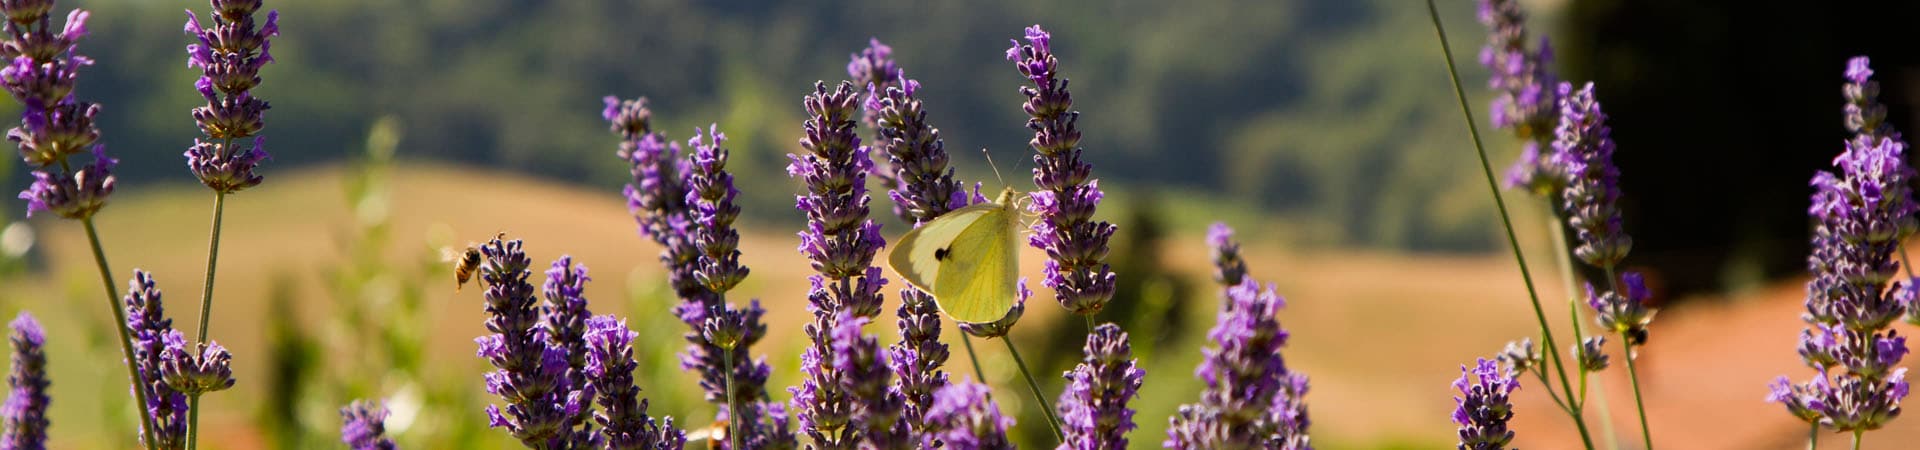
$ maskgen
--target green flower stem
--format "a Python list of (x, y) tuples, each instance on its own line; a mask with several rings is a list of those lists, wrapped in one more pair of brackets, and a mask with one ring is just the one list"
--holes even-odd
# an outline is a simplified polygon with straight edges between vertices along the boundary
[[(724, 348), (723, 355), (723, 368), (726, 374), (725, 378), (727, 395), (727, 405), (729, 417), (737, 417), (741, 409), (740, 404), (736, 402), (732, 356), (734, 351), (733, 346)], [(727, 434), (731, 449), (745, 449), (741, 442), (742, 437), (738, 431), (741, 426), (737, 421), (729, 420)]]
[(190, 397), (189, 416), (189, 426), (187, 430), (188, 446), (189, 450), (193, 450), (197, 449), (197, 439), (199, 428), (197, 425), (197, 420), (200, 413), (199, 402), (200, 394), (196, 393)]
[(202, 343), (207, 341), (211, 302), (213, 297), (216, 270), (223, 219), (224, 203), (225, 194), (216, 191), (214, 199), (213, 213), (211, 221), (208, 256), (203, 289), (203, 295), (198, 326), (197, 342)]
[(971, 343), (971, 336), (963, 331), (961, 333), (961, 340), (967, 353), (975, 373), (976, 380), (981, 383), (987, 382), (984, 372)]
[(1809, 450), (1817, 450), (1817, 442), (1819, 426), (1817, 422), (1810, 422), (1808, 443), (1807, 448)]
[(1853, 434), (1852, 447), (1853, 450), (1858, 450), (1862, 447), (1860, 447), (1864, 430), (1855, 430)]
[[(1618, 333), (1622, 343), (1623, 353), (1634, 394), (1636, 409), (1643, 436), (1643, 442), (1646, 450), (1654, 450), (1647, 420), (1639, 382), (1634, 362), (1633, 346), (1626, 331)], [(1619, 282), (1613, 266), (1606, 266), (1605, 271), (1610, 287), (1616, 294), (1624, 296), (1628, 294), (1619, 291)]]
[[(1454, 91), (1473, 141), (1486, 181), (1501, 217), (1507, 240), (1518, 264), (1548, 353), (1556, 367), (1556, 371), (1564, 392), (1571, 396), (1572, 386), (1561, 360), (1557, 344), (1554, 340), (1522, 251), (1519, 246), (1510, 215), (1502, 198), (1469, 104), (1464, 93), (1440, 17), (1433, 0), (1428, 0), (1427, 4), (1432, 22), (1447, 66)], [(1576, 425), (1586, 449), (1590, 450), (1594, 448), (1591, 437), (1583, 418), (1579, 415), (1570, 415)]]
[[(142, 440), (148, 450), (157, 450), (152, 419), (146, 412), (148, 402), (146, 388), (143, 379), (136, 366), (124, 307), (121, 303), (92, 218), (89, 217), (81, 220), (91, 246), (96, 265), (100, 273), (110, 310), (114, 313), (115, 320), (114, 325), (120, 336), (119, 342), (121, 346), (130, 378), (142, 429)], [(62, 160), (62, 166), (67, 164)]]
[(1048, 423), (1056, 438), (1064, 442), (1064, 438), (1057, 418), (1048, 403), (1038, 384), (1020, 355), (1009, 334), (1000, 338), (1007, 347), (1036, 401), (1036, 407), (1042, 411)]

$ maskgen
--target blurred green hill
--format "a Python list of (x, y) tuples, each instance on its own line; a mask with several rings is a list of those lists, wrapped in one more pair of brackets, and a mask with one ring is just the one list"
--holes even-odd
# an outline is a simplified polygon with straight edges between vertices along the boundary
[[(259, 95), (272, 102), (265, 142), (275, 158), (268, 173), (341, 158), (353, 151), (375, 117), (392, 114), (408, 125), (402, 155), (506, 168), (613, 189), (628, 177), (599, 114), (602, 95), (650, 96), (664, 130), (683, 140), (693, 127), (717, 121), (733, 139), (740, 177), (779, 177), (801, 127), (800, 98), (815, 80), (843, 80), (848, 56), (874, 36), (893, 46), (907, 75), (924, 83), (923, 97), (967, 178), (995, 184), (975, 149), (990, 148), (1015, 184), (1028, 167), (1017, 74), (1001, 57), (1009, 39), (1034, 22), (1052, 30), (1083, 119), (1086, 146), (1108, 190), (1196, 193), (1179, 199), (1229, 199), (1302, 224), (1295, 241), (1317, 245), (1356, 245), (1425, 250), (1473, 250), (1491, 243), (1489, 204), (1472, 165), (1422, 7), (1405, 1), (1269, 0), (1143, 1), (1053, 4), (1008, 0), (969, 2), (769, 2), (450, 0), (268, 1), (281, 12), (281, 29)], [(103, 102), (104, 143), (123, 158), (126, 184), (187, 180), (179, 155), (196, 133), (187, 111), (200, 101), (184, 62), (183, 8), (206, 8), (198, 2), (95, 0), (79, 4), (95, 13), (81, 50), (100, 62), (82, 74), (81, 97)], [(751, 193), (747, 213), (772, 220), (798, 220), (786, 191), (761, 189)], [(1479, 47), (1470, 1), (1447, 7), (1462, 50)], [(1478, 67), (1466, 67), (1468, 80), (1483, 78)], [(23, 184), (17, 166), (10, 184)]]

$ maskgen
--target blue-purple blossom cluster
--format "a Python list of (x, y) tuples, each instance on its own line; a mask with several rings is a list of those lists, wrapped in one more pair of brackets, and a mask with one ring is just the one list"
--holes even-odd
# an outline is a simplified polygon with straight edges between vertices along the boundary
[(990, 389), (986, 385), (962, 380), (942, 388), (935, 392), (934, 402), (927, 412), (926, 420), (930, 431), (924, 438), (922, 448), (933, 448), (936, 442), (943, 443), (946, 448), (954, 450), (1011, 450), (1015, 447), (1008, 438), (1007, 431), (1016, 424), (1013, 419), (1002, 414), (998, 405), (992, 398)]
[(530, 263), (518, 240), (505, 241), (497, 237), (479, 248), (483, 256), (479, 275), (486, 288), (486, 327), (491, 334), (477, 338), (478, 355), (497, 368), (485, 375), (487, 392), (501, 397), (507, 406), (489, 405), (486, 410), (490, 426), (504, 429), (530, 448), (573, 448), (592, 435), (582, 426), (593, 395), (570, 365), (575, 356), (568, 353), (571, 346), (557, 338), (558, 327), (553, 322), (567, 320), (537, 299), (533, 286), (528, 281)]
[(1452, 414), (1452, 420), (1458, 427), (1458, 450), (1504, 450), (1516, 434), (1506, 426), (1513, 415), (1510, 395), (1520, 387), (1516, 370), (1502, 369), (1495, 361), (1481, 358), (1472, 367), (1461, 365), (1462, 376), (1452, 384), (1459, 395), (1455, 397), (1456, 408)]
[(1057, 404), (1064, 438), (1058, 450), (1118, 450), (1128, 448), (1127, 433), (1136, 428), (1133, 409), (1128, 406), (1143, 383), (1144, 372), (1133, 358), (1128, 336), (1118, 325), (1106, 322), (1088, 333), (1082, 363), (1064, 375), (1068, 383)]
[(138, 370), (147, 401), (144, 411), (153, 422), (152, 436), (146, 436), (155, 447), (165, 450), (178, 450), (186, 447), (186, 436), (188, 405), (186, 394), (163, 381), (163, 368), (167, 360), (164, 355), (169, 348), (185, 348), (184, 336), (172, 327), (172, 320), (165, 315), (162, 291), (158, 288), (156, 280), (147, 272), (136, 269), (124, 300), (127, 313), (127, 327), (133, 343), (134, 364)]
[[(256, 166), (269, 156), (263, 149), (263, 138), (256, 135), (264, 126), (264, 112), (271, 107), (266, 102), (253, 96), (250, 91), (261, 83), (260, 70), (274, 60), (270, 52), (271, 38), (279, 34), (277, 11), (269, 11), (264, 23), (257, 23), (253, 15), (262, 7), (262, 0), (212, 0), (211, 27), (203, 27), (197, 15), (189, 10), (184, 32), (200, 41), (187, 47), (188, 66), (202, 68), (194, 87), (208, 103), (193, 109), (192, 115), (206, 139), (199, 139), (184, 153), (189, 168), (203, 184), (221, 194), (233, 193), (259, 184), (263, 178), (253, 172)], [(235, 140), (254, 137), (244, 151), (235, 145)]]
[(1553, 55), (1549, 40), (1542, 35), (1533, 49), (1525, 25), (1526, 14), (1520, 9), (1519, 0), (1479, 0), (1478, 5), (1478, 20), (1489, 28), (1489, 38), (1479, 55), (1479, 62), (1491, 72), (1487, 87), (1497, 93), (1489, 108), (1494, 127), (1510, 130), (1523, 144), (1521, 155), (1507, 172), (1507, 186), (1526, 190), (1536, 195), (1551, 196), (1557, 193), (1565, 184), (1562, 165), (1552, 160), (1552, 154), (1542, 155), (1542, 150), (1554, 136), (1552, 132), (1558, 121), (1558, 105), (1557, 78), (1551, 70)]
[(1033, 179), (1039, 190), (1031, 194), (1031, 209), (1041, 217), (1033, 223), (1029, 245), (1047, 252), (1049, 259), (1043, 266), (1043, 285), (1055, 289), (1057, 301), (1070, 312), (1080, 315), (1097, 314), (1114, 295), (1116, 277), (1104, 260), (1108, 250), (1108, 242), (1117, 228), (1109, 222), (1093, 220), (1093, 216), (1104, 195), (1091, 173), (1092, 165), (1082, 160), (1081, 135), (1077, 127), (1078, 111), (1072, 110), (1073, 102), (1068, 86), (1069, 80), (1059, 77), (1058, 60), (1051, 50), (1051, 35), (1037, 24), (1025, 30), (1026, 45), (1015, 39), (1005, 55), (1032, 86), (1021, 86), (1020, 91), (1027, 99), (1022, 108), (1030, 116), (1026, 126), (1035, 133), (1028, 145), (1036, 151)]
[(1916, 304), (1916, 281), (1907, 278), (1889, 283), (1899, 269), (1895, 261), (1902, 239), (1914, 233), (1916, 208), (1910, 186), (1915, 171), (1905, 162), (1906, 144), (1883, 121), (1885, 111), (1871, 100), (1878, 86), (1867, 78), (1872, 74), (1864, 57), (1850, 61), (1846, 73), (1847, 127), (1858, 134), (1845, 142), (1845, 150), (1832, 161), (1836, 172), (1819, 172), (1811, 181), (1815, 190), (1809, 212), (1816, 222), (1809, 264), (1805, 320), (1811, 327), (1803, 331), (1798, 351), (1805, 363), (1819, 372), (1808, 382), (1794, 384), (1784, 375), (1773, 382), (1768, 400), (1783, 404), (1797, 419), (1843, 431), (1861, 432), (1880, 428), (1900, 414), (1900, 403), (1910, 390), (1900, 363), (1908, 351), (1905, 337), (1887, 327)]
[[(889, 61), (885, 66), (894, 73), (898, 86), (869, 85), (864, 107), (873, 112), (876, 140), (873, 146), (887, 157), (892, 173), (887, 178), (895, 183), (888, 193), (894, 205), (894, 213), (915, 226), (968, 204), (964, 184), (956, 180), (938, 130), (929, 124), (923, 102), (915, 96), (920, 86), (917, 81), (905, 78), (903, 73)], [(900, 292), (901, 307), (896, 312), (901, 338), (890, 350), (896, 385), (905, 402), (902, 416), (914, 433), (925, 434), (927, 425), (922, 419), (933, 400), (933, 393), (948, 383), (947, 375), (942, 369), (949, 356), (949, 347), (940, 341), (942, 314), (932, 296), (911, 286), (904, 286)], [(883, 48), (876, 39), (872, 48), (862, 54), (874, 53)], [(858, 61), (859, 56), (849, 69), (872, 66)]]
[(1596, 267), (1611, 268), (1626, 256), (1632, 245), (1632, 239), (1625, 234), (1617, 202), (1622, 195), (1617, 182), (1621, 173), (1612, 161), (1615, 147), (1611, 138), (1607, 118), (1594, 94), (1594, 84), (1587, 83), (1576, 91), (1571, 83), (1562, 82), (1558, 87), (1560, 102), (1560, 120), (1553, 146), (1567, 176), (1567, 184), (1562, 192), (1562, 209), (1567, 215), (1568, 225), (1577, 231), (1578, 245), (1574, 252), (1581, 260)]
[[(871, 261), (885, 244), (878, 223), (868, 218), (870, 200), (865, 183), (874, 168), (869, 147), (860, 145), (853, 116), (861, 100), (851, 82), (843, 82), (831, 90), (821, 81), (803, 102), (809, 118), (803, 123), (802, 153), (789, 155), (788, 175), (803, 181), (807, 190), (796, 198), (796, 207), (807, 216), (807, 226), (800, 234), (799, 252), (808, 257), (816, 274), (809, 277), (808, 308), (814, 319), (804, 328), (812, 343), (802, 356), (803, 383), (790, 389), (801, 431), (809, 435), (816, 446), (827, 448), (849, 448), (869, 438), (860, 434), (873, 421), (893, 420), (875, 416), (851, 396), (847, 386), (872, 382), (850, 378), (878, 373), (853, 374), (843, 372), (832, 363), (840, 358), (838, 348), (849, 344), (837, 342), (839, 321), (857, 317), (870, 320), (879, 313), (885, 296), (879, 291), (888, 283)], [(890, 396), (881, 400), (896, 403), (905, 401), (901, 396)], [(898, 410), (897, 403), (885, 409)]]
[[(91, 66), (94, 61), (74, 51), (77, 41), (88, 33), (85, 23), (90, 13), (81, 9), (68, 12), (63, 27), (56, 29), (51, 21), (52, 1), (0, 2), (0, 9), (9, 19), (4, 25), (5, 38), (0, 43), (0, 56), (7, 58), (7, 65), (0, 69), (0, 83), (23, 107), (20, 125), (8, 130), (7, 138), (18, 146), (20, 156), (32, 169), (32, 184), (17, 197), (27, 202), (27, 216), (42, 211), (75, 220), (87, 219), (104, 206), (115, 185), (112, 171), (118, 160), (105, 155), (103, 146), (95, 144), (100, 134), (93, 120), (99, 109), (98, 104), (77, 100), (73, 92), (80, 67)], [(72, 163), (70, 156), (91, 153), (92, 161), (85, 164)]]
[[(1200, 403), (1183, 405), (1171, 420), (1165, 447), (1181, 449), (1222, 448), (1270, 448), (1302, 450), (1311, 448), (1307, 430), (1310, 423), (1304, 399), (1308, 389), (1307, 376), (1289, 370), (1280, 352), (1288, 337), (1275, 315), (1286, 303), (1274, 291), (1272, 285), (1264, 286), (1244, 275), (1239, 283), (1226, 286), (1217, 324), (1207, 333), (1212, 345), (1203, 350), (1204, 358), (1195, 373), (1206, 384)], [(1233, 241), (1231, 229), (1217, 224), (1210, 232), (1208, 239), (1216, 255), (1236, 255), (1238, 247)], [(1241, 261), (1235, 257), (1217, 257), (1217, 261)], [(1219, 266), (1216, 270), (1229, 271), (1229, 266)], [(1232, 266), (1245, 271), (1242, 263)]]
[[(764, 384), (772, 369), (763, 360), (749, 358), (749, 348), (764, 336), (763, 311), (756, 299), (741, 309), (726, 303), (723, 288), (730, 288), (746, 276), (748, 269), (739, 263), (738, 234), (731, 226), (740, 209), (732, 203), (738, 193), (726, 168), (725, 136), (710, 126), (708, 140), (696, 135), (688, 144), (696, 149), (690, 160), (682, 157), (682, 148), (651, 128), (651, 114), (645, 99), (623, 101), (607, 96), (603, 116), (622, 139), (617, 156), (629, 163), (633, 181), (623, 189), (641, 234), (664, 247), (660, 259), (668, 271), (668, 281), (681, 301), (672, 311), (690, 330), (683, 337), (689, 343), (681, 359), (682, 368), (699, 374), (706, 401), (722, 408), (715, 416), (736, 425), (747, 448), (790, 448), (794, 443), (783, 406), (768, 400)], [(742, 408), (728, 406), (729, 389)], [(730, 345), (724, 348), (712, 338), (725, 338)]]
[(618, 320), (609, 314), (588, 319), (584, 342), (586, 346), (586, 379), (600, 409), (593, 414), (594, 423), (600, 427), (600, 442), (607, 450), (679, 450), (685, 445), (685, 433), (676, 428), (671, 416), (657, 422), (648, 413), (648, 401), (639, 396), (640, 391), (632, 377), (637, 365), (633, 357), (632, 343), (637, 334), (629, 329), (623, 320)]
[(9, 339), (12, 346), (11, 367), (7, 380), (9, 389), (4, 405), (0, 407), (0, 450), (45, 450), (49, 424), (47, 415), (50, 399), (48, 392), (50, 382), (46, 372), (45, 331), (31, 314), (22, 311), (9, 325), (10, 331)]
[(385, 421), (389, 413), (386, 407), (378, 404), (357, 400), (340, 410), (342, 422), (340, 432), (342, 441), (352, 450), (396, 450), (397, 446), (386, 434)]

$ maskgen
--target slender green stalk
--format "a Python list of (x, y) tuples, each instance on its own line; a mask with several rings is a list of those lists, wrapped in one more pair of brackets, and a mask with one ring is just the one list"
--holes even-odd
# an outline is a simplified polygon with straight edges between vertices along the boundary
[(81, 221), (88, 237), (96, 264), (102, 279), (110, 309), (115, 315), (114, 327), (119, 331), (119, 342), (122, 348), (133, 389), (138, 413), (143, 433), (142, 438), (148, 450), (156, 450), (152, 418), (146, 412), (148, 402), (145, 382), (135, 365), (130, 332), (128, 328), (124, 307), (121, 303), (95, 226), (92, 220), (90, 216)]
[(211, 304), (213, 296), (215, 277), (223, 219), (224, 202), (225, 194), (217, 191), (215, 193), (207, 262), (204, 281), (202, 302), (198, 326), (197, 342), (203, 343), (207, 341)]
[[(725, 378), (727, 394), (727, 404), (729, 417), (737, 417), (740, 410), (740, 404), (736, 402), (732, 356), (734, 349), (728, 346), (723, 352), (723, 368), (726, 374)], [(744, 449), (741, 435), (738, 431), (741, 425), (733, 420), (729, 420), (727, 434), (731, 449)]]
[(1859, 450), (1861, 445), (1862, 438), (1864, 431), (1862, 430), (1855, 430), (1853, 435), (1852, 446), (1852, 450)]
[(1048, 407), (1049, 403), (1040, 388), (1036, 380), (1020, 355), (1009, 334), (1001, 339), (1008, 349), (1017, 365), (1036, 401), (1036, 407), (1042, 411), (1057, 439), (1064, 441), (1064, 436), (1061, 430), (1058, 419), (1052, 409)]
[(1083, 316), (1089, 333), (1093, 331), (1096, 326), (1095, 321), (1091, 313)]
[(1548, 390), (1549, 396), (1556, 404), (1559, 409), (1565, 413), (1569, 414), (1573, 414), (1573, 410), (1560, 398), (1560, 394), (1555, 392), (1544, 371), (1537, 368), (1528, 370), (1529, 372), (1534, 373), (1541, 383), (1544, 388)]
[(966, 351), (975, 373), (976, 380), (981, 383), (988, 383), (982, 367), (971, 343), (971, 336), (964, 332), (961, 332), (961, 340)]
[[(1556, 371), (1563, 390), (1571, 396), (1572, 386), (1567, 375), (1538, 296), (1531, 275), (1517, 239), (1509, 212), (1499, 192), (1499, 187), (1492, 170), (1470, 106), (1465, 96), (1441, 20), (1433, 0), (1428, 0), (1427, 4), (1432, 22), (1449, 72), (1451, 82), (1471, 136), (1487, 183), (1500, 215), (1507, 240), (1520, 269), (1548, 353), (1557, 367)], [(1581, 415), (1570, 415), (1576, 425), (1586, 449), (1590, 450), (1594, 448), (1590, 434)]]
[(198, 408), (200, 394), (196, 393), (190, 397), (189, 416), (189, 426), (187, 430), (188, 446), (188, 450), (197, 450), (197, 439), (199, 428), (197, 425), (197, 419), (200, 413), (200, 408)]
[(1810, 422), (1809, 435), (1807, 449), (1810, 450), (1817, 450), (1817, 443), (1819, 426), (1817, 422)]
[[(1578, 300), (1581, 294), (1576, 288), (1575, 275), (1569, 249), (1563, 217), (1550, 197), (1544, 202), (1550, 216), (1549, 231), (1554, 247), (1553, 253), (1562, 277), (1567, 299), (1573, 329), (1576, 334), (1576, 343), (1585, 338), (1580, 336), (1585, 325), (1578, 315), (1579, 305)], [(1595, 397), (1598, 401), (1596, 412), (1600, 422), (1601, 432), (1606, 448), (1611, 449), (1619, 449), (1619, 444), (1617, 434), (1611, 416), (1609, 401), (1604, 383), (1596, 383), (1591, 386)], [(1583, 409), (1587, 402), (1583, 399), (1581, 403)], [(1586, 395), (1586, 389), (1582, 388), (1582, 395)]]
[[(1653, 450), (1651, 438), (1636, 368), (1634, 363), (1635, 359), (1631, 342), (1626, 332), (1622, 332), (1618, 334), (1622, 344), (1623, 353), (1634, 394), (1636, 410), (1642, 430), (1643, 440), (1646, 450)], [(1612, 266), (1606, 266), (1605, 271), (1609, 284), (1609, 288), (1619, 295), (1627, 295), (1620, 291), (1618, 278)]]

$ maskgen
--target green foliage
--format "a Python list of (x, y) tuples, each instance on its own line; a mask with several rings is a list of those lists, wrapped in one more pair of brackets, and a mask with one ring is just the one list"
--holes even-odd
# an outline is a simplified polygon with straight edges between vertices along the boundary
[[(967, 179), (993, 183), (974, 148), (992, 148), (1016, 185), (1028, 162), (1016, 72), (1001, 58), (1008, 39), (1033, 22), (1052, 28), (1082, 116), (1089, 156), (1108, 185), (1184, 189), (1245, 201), (1287, 219), (1307, 222), (1299, 242), (1452, 250), (1486, 248), (1488, 211), (1454, 146), (1461, 141), (1418, 9), (1399, 1), (1219, 0), (1175, 3), (1129, 0), (1098, 6), (998, 0), (929, 4), (878, 0), (781, 2), (430, 0), (417, 1), (339, 0), (322, 2), (268, 1), (282, 12), (282, 32), (258, 94), (274, 104), (265, 133), (276, 170), (311, 162), (344, 159), (377, 117), (392, 115), (410, 125), (402, 145), (415, 157), (475, 162), (593, 183), (611, 190), (628, 177), (598, 114), (601, 95), (650, 95), (659, 114), (658, 128), (681, 140), (695, 127), (722, 121), (733, 136), (738, 177), (776, 181), (800, 131), (800, 94), (816, 80), (840, 81), (848, 56), (874, 35), (893, 45), (908, 75), (925, 83), (922, 94)], [(177, 154), (194, 136), (187, 110), (201, 101), (184, 66), (177, 5), (130, 0), (100, 0), (84, 5), (94, 11), (94, 33), (81, 48), (102, 63), (88, 69), (81, 92), (106, 104), (104, 142), (122, 149), (124, 181), (184, 180)], [(775, 183), (742, 189), (746, 213), (761, 220), (798, 221), (789, 197), (798, 187)], [(1452, 19), (1472, 24), (1468, 7)]]

